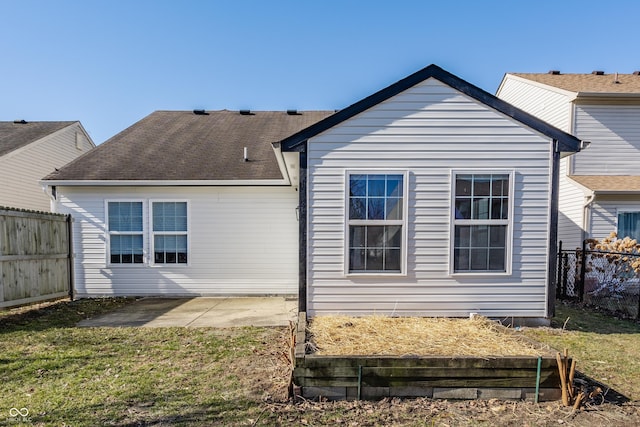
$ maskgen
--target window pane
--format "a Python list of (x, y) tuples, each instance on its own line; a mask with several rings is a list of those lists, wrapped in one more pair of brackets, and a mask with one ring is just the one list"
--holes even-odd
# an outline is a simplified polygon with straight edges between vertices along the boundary
[(489, 252), (489, 270), (496, 271), (505, 271), (505, 253), (504, 249), (490, 249)]
[(456, 175), (456, 196), (465, 196), (470, 197), (471, 195), (472, 175)]
[(477, 197), (473, 199), (473, 204), (472, 219), (489, 219), (489, 198), (477, 198)]
[(384, 246), (384, 226), (366, 226), (367, 231), (366, 246), (369, 248), (375, 247), (376, 248)]
[(384, 271), (400, 271), (400, 249), (385, 249), (385, 254)]
[(508, 196), (508, 175), (493, 175), (492, 178), (493, 181), (492, 186), (492, 190), (491, 194), (495, 196)]
[(385, 219), (385, 198), (369, 198), (368, 200), (367, 219), (372, 220), (380, 220)]
[(471, 270), (478, 270), (480, 271), (488, 269), (488, 254), (486, 249), (470, 249), (470, 258)]
[(455, 236), (454, 247), (456, 248), (465, 247), (469, 247), (471, 244), (471, 226), (455, 226)]
[(367, 175), (368, 183), (368, 191), (367, 195), (370, 197), (383, 197), (386, 195), (385, 188), (385, 175)]
[(498, 226), (490, 226), (490, 232), (489, 247), (496, 248), (502, 248), (506, 247), (506, 226), (502, 225)]
[(455, 219), (471, 219), (471, 199), (456, 199), (455, 204)]
[(402, 232), (401, 234), (402, 226), (385, 226), (385, 237), (386, 247), (401, 248), (402, 238)]
[(366, 198), (350, 198), (349, 215), (349, 219), (366, 219)]
[(402, 199), (394, 198), (388, 198), (386, 204), (387, 202), (386, 209), (386, 219), (393, 220), (398, 220), (402, 219)]
[(386, 195), (390, 197), (403, 197), (403, 175), (387, 175), (387, 186)]
[(379, 249), (370, 248), (366, 250), (366, 270), (371, 271), (379, 271), (383, 270), (383, 261), (384, 249)]
[(488, 248), (489, 238), (489, 226), (471, 226), (471, 246), (477, 248), (479, 247), (484, 248)]
[(469, 262), (469, 249), (454, 249), (454, 271), (467, 271), (470, 269)]
[(491, 175), (473, 175), (473, 196), (489, 196), (491, 193)]
[(349, 261), (350, 267), (350, 271), (365, 271), (365, 249), (350, 249), (349, 253), (350, 257)]
[(349, 184), (350, 192), (350, 197), (358, 196), (361, 197), (366, 197), (366, 175), (350, 175), (350, 180)]
[(350, 247), (352, 248), (365, 247), (366, 243), (365, 239), (366, 227), (364, 226), (350, 226)]

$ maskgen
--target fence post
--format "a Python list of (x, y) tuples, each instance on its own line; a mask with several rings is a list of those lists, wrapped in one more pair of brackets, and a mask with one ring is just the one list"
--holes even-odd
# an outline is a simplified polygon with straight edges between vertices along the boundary
[(583, 303), (584, 296), (584, 292), (585, 286), (584, 286), (586, 271), (587, 254), (586, 253), (587, 240), (585, 239), (582, 243), (581, 262), (581, 266), (579, 287), (579, 301)]
[(563, 282), (561, 281), (563, 268), (562, 247), (562, 241), (559, 241), (558, 244), (557, 260), (556, 283), (556, 298), (558, 299), (562, 297), (562, 292)]
[(68, 214), (66, 220), (67, 228), (68, 250), (68, 270), (69, 292), (69, 297), (72, 302), (74, 299), (74, 267), (73, 244), (73, 229), (72, 231), (73, 223), (73, 219), (71, 214)]

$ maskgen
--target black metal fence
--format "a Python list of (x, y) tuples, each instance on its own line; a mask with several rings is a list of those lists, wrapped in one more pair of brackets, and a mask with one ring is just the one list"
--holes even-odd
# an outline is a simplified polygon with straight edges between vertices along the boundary
[(557, 298), (577, 301), (604, 311), (624, 317), (636, 319), (640, 318), (640, 254), (623, 252), (609, 252), (597, 250), (590, 250), (585, 240), (581, 249), (567, 250), (562, 248), (562, 241), (559, 245), (556, 294)]

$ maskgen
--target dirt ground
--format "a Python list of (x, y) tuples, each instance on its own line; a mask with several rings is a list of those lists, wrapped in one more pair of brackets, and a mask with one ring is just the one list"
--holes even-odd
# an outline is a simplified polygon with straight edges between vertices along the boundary
[(282, 347), (287, 331), (282, 330), (281, 338), (271, 337), (263, 342), (264, 347), (259, 347), (253, 355), (234, 367), (240, 373), (244, 372), (247, 378), (254, 378), (245, 386), (253, 398), (261, 399), (263, 407), (259, 419), (250, 420), (252, 425), (317, 425), (374, 426), (465, 426), (469, 425), (530, 426), (640, 426), (640, 401), (617, 404), (608, 403), (586, 405), (576, 412), (571, 408), (563, 407), (560, 402), (544, 402), (537, 404), (533, 402), (491, 400), (457, 401), (437, 400), (424, 398), (412, 399), (386, 399), (374, 402), (366, 401), (349, 401), (327, 402), (307, 401), (291, 402), (287, 396), (287, 381), (289, 370), (287, 357)]

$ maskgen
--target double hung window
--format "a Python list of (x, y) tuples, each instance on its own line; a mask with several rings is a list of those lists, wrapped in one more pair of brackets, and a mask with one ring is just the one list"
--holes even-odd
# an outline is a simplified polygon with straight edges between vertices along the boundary
[(152, 216), (153, 242), (154, 264), (186, 264), (188, 260), (187, 247), (187, 202), (152, 202)]
[(508, 173), (453, 173), (454, 182), (453, 247), (453, 273), (473, 273), (480, 272), (497, 273), (510, 271), (509, 260), (511, 204), (510, 200), (512, 175)]
[(110, 263), (115, 264), (142, 264), (144, 261), (143, 250), (143, 206), (142, 202), (136, 201), (112, 201), (107, 204), (108, 210), (109, 252)]
[(404, 206), (405, 191), (404, 186), (405, 176), (401, 174), (387, 174), (377, 173), (373, 174), (355, 173), (348, 174), (348, 273), (401, 273), (403, 269), (403, 258), (405, 217)]

